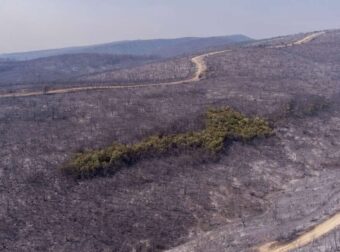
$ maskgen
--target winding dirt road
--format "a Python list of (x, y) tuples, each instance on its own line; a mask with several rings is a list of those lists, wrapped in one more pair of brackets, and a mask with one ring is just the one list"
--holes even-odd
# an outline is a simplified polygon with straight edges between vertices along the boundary
[(184, 84), (195, 82), (199, 81), (207, 70), (207, 66), (204, 59), (210, 56), (223, 53), (230, 51), (231, 50), (225, 50), (221, 51), (212, 52), (193, 57), (191, 60), (194, 65), (195, 65), (196, 69), (194, 76), (189, 79), (171, 82), (159, 83), (139, 84), (108, 86), (95, 86), (79, 87), (75, 87), (59, 89), (50, 90), (45, 92), (44, 91), (24, 92), (12, 93), (4, 94), (0, 94), (0, 98), (9, 97), (24, 97), (44, 95), (60, 94), (76, 92), (83, 91), (95, 90), (112, 89), (117, 89), (138, 88), (158, 86), (166, 86)]
[[(99, 86), (95, 85), (83, 87), (74, 87), (58, 89), (43, 91), (21, 92), (12, 93), (0, 94), (0, 98), (11, 97), (24, 97), (44, 95), (48, 95), (70, 93), (84, 91), (98, 90), (111, 89), (118, 89), (139, 88), (159, 86), (165, 86), (185, 84), (196, 82), (200, 80), (207, 70), (207, 66), (204, 58), (211, 56), (224, 53), (231, 50), (223, 50), (221, 51), (212, 52), (193, 57), (191, 60), (194, 65), (195, 65), (196, 69), (194, 76), (188, 79), (178, 81), (161, 83), (138, 84), (107, 86)], [(289, 44), (273, 46), (269, 46), (268, 48), (278, 48), (289, 47), (297, 45), (301, 45), (309, 42), (313, 40), (317, 37), (325, 33), (326, 32), (319, 32), (310, 34), (303, 38), (299, 40)]]
[(291, 242), (285, 244), (281, 244), (277, 242), (270, 242), (263, 245), (258, 248), (258, 252), (287, 252), (304, 246), (307, 245), (340, 226), (340, 212), (329, 219), (315, 226), (314, 228), (307, 232), (303, 234)]

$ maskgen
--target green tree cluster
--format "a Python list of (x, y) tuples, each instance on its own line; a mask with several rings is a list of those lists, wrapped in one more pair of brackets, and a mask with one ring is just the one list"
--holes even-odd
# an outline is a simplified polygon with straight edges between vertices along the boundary
[(123, 166), (130, 165), (144, 157), (150, 155), (169, 153), (176, 149), (192, 149), (201, 148), (212, 153), (218, 153), (223, 149), (224, 145), (227, 140), (233, 140), (248, 141), (256, 137), (262, 137), (272, 135), (272, 129), (264, 119), (257, 118), (249, 118), (242, 114), (228, 107), (220, 109), (211, 109), (206, 114), (205, 128), (199, 131), (162, 136), (158, 135), (151, 136), (133, 144), (113, 144), (105, 149), (94, 150), (76, 154), (63, 168), (63, 170), (81, 177), (85, 177), (92, 176), (104, 171), (114, 173)]

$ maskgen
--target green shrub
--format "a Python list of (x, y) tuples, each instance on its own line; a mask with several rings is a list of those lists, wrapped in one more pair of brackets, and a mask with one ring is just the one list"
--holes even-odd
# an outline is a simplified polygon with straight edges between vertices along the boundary
[(136, 162), (145, 156), (153, 154), (164, 154), (176, 149), (192, 149), (201, 148), (212, 153), (217, 153), (223, 149), (224, 143), (228, 140), (235, 140), (248, 141), (256, 137), (272, 135), (272, 130), (265, 120), (258, 118), (248, 118), (242, 114), (228, 107), (221, 109), (212, 109), (207, 112), (206, 117), (205, 128), (201, 131), (163, 136), (151, 136), (137, 143), (128, 145), (118, 144), (114, 144), (104, 149), (98, 150), (94, 150), (83, 153), (76, 154), (63, 168), (64, 171), (83, 177), (91, 176), (104, 171), (114, 172), (124, 165), (129, 165)]

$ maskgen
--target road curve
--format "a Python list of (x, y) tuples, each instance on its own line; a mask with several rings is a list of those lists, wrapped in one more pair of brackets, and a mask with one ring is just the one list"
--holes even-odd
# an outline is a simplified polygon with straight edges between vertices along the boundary
[(220, 51), (212, 52), (196, 56), (191, 59), (191, 62), (195, 65), (196, 69), (194, 76), (188, 79), (178, 81), (159, 83), (137, 84), (132, 84), (109, 86), (94, 86), (78, 87), (74, 87), (59, 89), (50, 90), (45, 92), (44, 91), (24, 92), (12, 93), (4, 94), (0, 94), (0, 98), (11, 97), (24, 97), (44, 95), (60, 94), (77, 92), (82, 91), (96, 90), (111, 89), (118, 89), (137, 88), (159, 86), (166, 86), (184, 84), (195, 82), (199, 81), (207, 70), (207, 66), (204, 59), (207, 57), (223, 53), (230, 51), (231, 50), (224, 50)]
[(291, 242), (283, 244), (281, 244), (277, 242), (270, 242), (263, 245), (258, 248), (258, 252), (287, 252), (304, 246), (307, 245), (340, 226), (340, 212), (329, 219), (317, 225), (312, 229), (309, 231), (303, 234)]
[[(196, 69), (194, 76), (188, 79), (177, 81), (161, 83), (137, 84), (133, 84), (109, 86), (96, 86), (74, 87), (58, 89), (43, 91), (21, 92), (13, 93), (0, 94), (0, 98), (13, 97), (26, 97), (44, 95), (49, 95), (69, 93), (84, 91), (98, 90), (113, 89), (124, 89), (139, 88), (161, 86), (167, 86), (185, 84), (196, 82), (200, 80), (207, 70), (207, 66), (204, 58), (211, 56), (227, 52), (232, 50), (223, 50), (221, 51), (211, 52), (196, 56), (191, 59), (191, 62), (195, 65)], [(267, 48), (279, 48), (305, 44), (313, 40), (320, 35), (324, 34), (324, 32), (317, 32), (308, 35), (305, 37), (299, 40), (289, 44), (274, 46), (270, 46)]]

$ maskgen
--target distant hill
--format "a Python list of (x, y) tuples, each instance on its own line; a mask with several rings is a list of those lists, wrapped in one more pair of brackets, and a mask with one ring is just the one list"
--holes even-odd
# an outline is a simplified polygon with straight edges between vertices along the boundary
[(151, 56), (149, 55), (164, 57), (171, 57), (181, 55), (183, 54), (196, 52), (207, 48), (251, 41), (252, 39), (243, 35), (229, 35), (231, 36), (208, 37), (204, 38), (200, 37), (192, 37), (172, 39), (139, 40), (114, 42), (110, 43), (90, 46), (65, 48), (48, 50), (4, 54), (0, 54), (0, 59), (19, 60), (29, 60), (41, 58), (66, 54), (94, 53), (97, 54), (128, 55)]
[(88, 74), (117, 69), (127, 67), (136, 66), (154, 61), (156, 57), (146, 56), (116, 55), (102, 54), (79, 53), (77, 54), (71, 54), (48, 57), (24, 61), (0, 61), (0, 86), (22, 83), (27, 83), (52, 82), (56, 81), (63, 82), (68, 81), (74, 77), (79, 75)]

